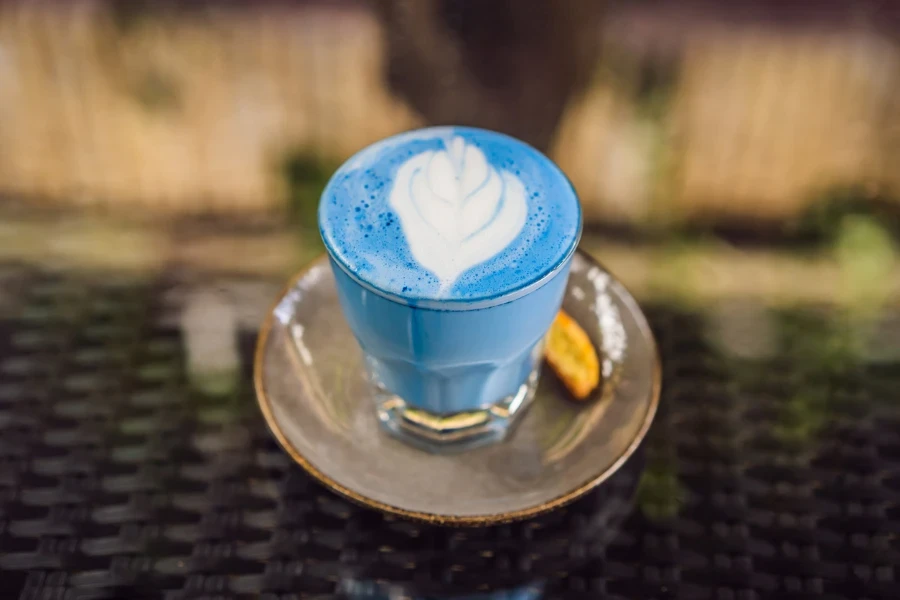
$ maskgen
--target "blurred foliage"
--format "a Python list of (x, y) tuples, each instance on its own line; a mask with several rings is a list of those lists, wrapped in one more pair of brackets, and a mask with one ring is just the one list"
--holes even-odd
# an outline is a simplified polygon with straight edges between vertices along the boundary
[(180, 87), (175, 78), (170, 76), (158, 69), (146, 69), (143, 73), (139, 74), (129, 86), (131, 90), (131, 94), (146, 110), (159, 112), (180, 110), (181, 105), (181, 98)]
[(633, 100), (639, 115), (655, 120), (662, 120), (668, 116), (678, 81), (678, 74), (677, 65), (673, 62), (652, 61), (648, 60), (641, 63), (636, 71)]
[(686, 492), (675, 471), (675, 466), (670, 457), (675, 453), (669, 452), (654, 452), (652, 456), (648, 456), (648, 462), (641, 476), (637, 491), (637, 504), (643, 515), (651, 521), (662, 521), (676, 517), (680, 511), (686, 500)]
[(675, 212), (665, 208), (669, 203), (676, 164), (670, 126), (671, 106), (676, 94), (679, 78), (679, 64), (674, 60), (657, 57), (643, 57), (611, 48), (604, 60), (600, 76), (621, 93), (628, 111), (650, 139), (649, 158), (650, 170), (646, 177), (651, 184), (650, 195), (651, 204), (657, 209), (650, 211), (647, 222), (640, 225), (650, 232), (658, 233), (674, 225)]
[(710, 232), (694, 228), (673, 227), (661, 228), (656, 231), (654, 247), (659, 250), (653, 254), (653, 262), (648, 281), (648, 292), (654, 296), (663, 297), (673, 306), (692, 306), (697, 303), (697, 286), (709, 276), (706, 263), (709, 256), (715, 256), (720, 249), (727, 247), (727, 243), (721, 238)]
[[(610, 45), (604, 49), (603, 60), (598, 63), (595, 75), (595, 83), (604, 82), (622, 92), (630, 102), (643, 108), (642, 113), (650, 108), (661, 108), (658, 99), (671, 96), (672, 91), (677, 87), (679, 75), (679, 65), (676, 60), (641, 56), (625, 49)], [(664, 111), (656, 111), (655, 115), (662, 115)]]
[(164, 17), (167, 13), (163, 10), (164, 6), (147, 0), (108, 0), (105, 4), (108, 26), (106, 30), (109, 35), (97, 37), (98, 53), (101, 63), (106, 65), (110, 72), (109, 80), (148, 112), (174, 112), (182, 109), (183, 97), (182, 87), (176, 76), (159, 67), (142, 54), (130, 57), (123, 50), (122, 43), (123, 39), (138, 33), (141, 28)]
[(779, 334), (778, 351), (798, 364), (798, 374), (814, 379), (822, 379), (831, 373), (840, 372), (857, 362), (856, 347), (849, 333), (848, 322), (835, 313), (814, 310), (810, 308), (772, 311), (775, 322), (774, 330)]
[(223, 370), (214, 372), (190, 373), (190, 383), (192, 387), (208, 396), (215, 397), (232, 397), (240, 382), (240, 375), (235, 369), (230, 370)]
[(106, 7), (112, 23), (121, 34), (128, 34), (136, 29), (155, 13), (154, 2), (150, 0), (106, 0)]
[[(835, 408), (835, 391), (833, 383), (836, 379), (845, 380), (844, 375), (859, 364), (859, 350), (848, 322), (837, 315), (827, 315), (810, 310), (775, 311), (776, 329), (780, 336), (779, 349), (784, 361), (788, 360), (796, 366), (784, 390), (784, 400), (778, 406), (776, 421), (773, 425), (773, 435), (781, 442), (800, 451), (816, 441), (818, 435), (827, 425)], [(766, 374), (757, 372), (762, 377)]]
[(799, 450), (816, 440), (818, 434), (827, 423), (831, 410), (828, 390), (819, 385), (814, 385), (806, 389), (795, 390), (787, 396), (784, 402), (779, 408), (777, 420), (772, 427), (772, 431), (775, 438), (787, 446)]
[(841, 270), (842, 292), (845, 296), (847, 303), (856, 314), (863, 315), (876, 311), (884, 305), (891, 295), (893, 282), (891, 277), (896, 263), (896, 244), (886, 224), (870, 216), (850, 215), (841, 219), (834, 245), (834, 254)]
[(789, 232), (797, 235), (802, 238), (827, 243), (835, 241), (841, 233), (842, 225), (846, 217), (866, 217), (878, 224), (891, 236), (900, 237), (900, 203), (885, 198), (861, 185), (835, 186), (817, 195), (806, 212), (789, 228)]
[(339, 163), (327, 160), (312, 152), (301, 150), (292, 150), (285, 154), (282, 160), (280, 170), (287, 200), (287, 209), (289, 220), (301, 236), (304, 243), (321, 249), (322, 245), (318, 231), (317, 212), (320, 197), (330, 177), (338, 167)]

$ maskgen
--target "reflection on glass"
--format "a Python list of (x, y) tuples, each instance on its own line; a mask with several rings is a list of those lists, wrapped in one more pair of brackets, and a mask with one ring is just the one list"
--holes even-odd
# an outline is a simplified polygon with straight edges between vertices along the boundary
[(513, 589), (458, 595), (426, 595), (408, 595), (402, 589), (389, 586), (383, 587), (378, 584), (352, 581), (348, 580), (343, 586), (344, 596), (350, 600), (538, 600), (543, 597), (544, 587), (542, 583), (536, 583)]
[(343, 596), (352, 600), (533, 600), (554, 595), (557, 587), (564, 586), (567, 576), (590, 563), (592, 569), (603, 557), (606, 549), (616, 536), (623, 521), (633, 511), (636, 491), (645, 463), (643, 450), (639, 449), (620, 470), (592, 492), (566, 507), (527, 521), (482, 528), (444, 528), (384, 517), (373, 513), (357, 521), (353, 536), (343, 550), (344, 570), (339, 590)]

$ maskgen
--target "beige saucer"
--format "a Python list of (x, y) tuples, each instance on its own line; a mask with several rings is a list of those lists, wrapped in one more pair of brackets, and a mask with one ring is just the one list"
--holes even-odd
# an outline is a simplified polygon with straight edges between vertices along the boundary
[(592, 258), (580, 252), (575, 255), (563, 307), (587, 331), (600, 350), (604, 381), (595, 398), (583, 404), (571, 402), (547, 368), (532, 406), (506, 442), (451, 455), (435, 455), (413, 448), (385, 434), (376, 417), (373, 397), (365, 376), (361, 353), (341, 313), (330, 268), (325, 257), (316, 261), (292, 281), (261, 328), (253, 370), (258, 399), (270, 429), (289, 455), (321, 483), (356, 502), (395, 515), (441, 524), (478, 525), (501, 523), (533, 516), (570, 502), (606, 480), (638, 447), (654, 416), (659, 399), (661, 371), (652, 332), (633, 297)]

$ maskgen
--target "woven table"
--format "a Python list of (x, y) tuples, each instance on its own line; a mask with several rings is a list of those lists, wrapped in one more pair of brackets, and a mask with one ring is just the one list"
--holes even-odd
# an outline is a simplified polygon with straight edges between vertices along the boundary
[[(857, 350), (843, 315), (826, 308), (738, 312), (728, 323), (764, 318), (768, 334), (760, 348), (727, 348), (720, 314), (657, 305), (646, 307), (663, 355), (664, 385), (659, 414), (641, 451), (609, 482), (577, 503), (532, 521), (484, 529), (442, 529), (384, 517), (343, 500), (316, 484), (288, 459), (268, 433), (256, 405), (249, 374), (255, 334), (252, 327), (239, 327), (240, 371), (237, 385), (226, 394), (202, 392), (188, 377), (182, 329), (167, 314), (172, 281), (163, 276), (148, 278), (44, 271), (8, 263), (0, 273), (0, 598), (43, 599), (154, 598), (167, 599), (249, 599), (449, 597), (482, 594), (478, 598), (669, 598), (735, 600), (822, 598), (897, 600), (900, 591), (900, 361)], [(882, 332), (881, 346), (900, 341)]]

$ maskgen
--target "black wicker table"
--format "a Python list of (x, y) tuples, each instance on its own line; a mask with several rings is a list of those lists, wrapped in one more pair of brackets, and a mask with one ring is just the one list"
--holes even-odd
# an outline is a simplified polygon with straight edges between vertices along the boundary
[[(740, 307), (724, 320), (721, 312), (646, 306), (664, 358), (664, 386), (660, 411), (644, 446), (614, 478), (575, 504), (532, 521), (483, 529), (441, 529), (384, 517), (349, 503), (314, 483), (282, 453), (268, 433), (256, 405), (249, 376), (255, 331), (249, 326), (239, 330), (241, 371), (236, 387), (213, 395), (190, 383), (181, 329), (165, 316), (168, 278), (110, 277), (4, 265), (0, 275), (0, 598), (49, 599), (154, 598), (169, 599), (474, 597), (479, 598), (668, 598), (738, 600), (819, 598), (900, 599), (900, 361), (884, 348), (900, 342), (885, 324), (860, 343), (843, 313), (823, 307), (786, 310)], [(754, 344), (728, 346), (735, 323), (749, 327)]]

